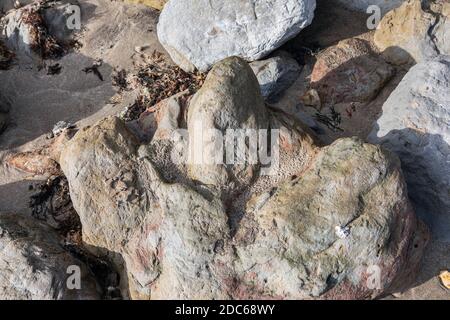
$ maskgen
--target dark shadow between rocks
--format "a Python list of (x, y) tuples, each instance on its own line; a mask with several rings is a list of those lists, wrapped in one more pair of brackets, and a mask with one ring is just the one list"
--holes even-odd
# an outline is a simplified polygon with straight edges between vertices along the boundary
[[(102, 289), (102, 299), (109, 300), (119, 300), (129, 298), (127, 274), (126, 269), (126, 265), (121, 255), (118, 253), (108, 250), (104, 248), (88, 246), (86, 245), (82, 246), (69, 244), (70, 245), (65, 245), (65, 249), (67, 250), (75, 257), (86, 264), (98, 282)], [(118, 271), (115, 266), (119, 266), (123, 268), (123, 272)]]
[[(383, 137), (378, 138), (382, 146), (398, 155), (402, 163), (402, 168), (408, 187), (409, 196), (411, 201), (415, 207), (417, 215), (428, 225), (434, 237), (446, 242), (450, 242), (450, 212), (446, 212), (447, 205), (436, 193), (442, 193), (443, 189), (448, 188), (443, 180), (441, 185), (437, 185), (434, 179), (438, 179), (440, 175), (449, 177), (450, 170), (447, 166), (448, 173), (440, 171), (446, 167), (443, 160), (445, 156), (450, 154), (450, 147), (439, 134), (430, 134), (408, 128), (400, 130), (393, 130)], [(434, 150), (425, 151), (428, 145), (432, 145)], [(374, 132), (378, 132), (378, 128), (375, 128)]]
[(332, 45), (342, 40), (354, 37), (370, 31), (367, 28), (366, 22), (368, 15), (358, 12), (350, 11), (333, 1), (327, 0), (317, 0), (317, 6), (315, 12), (315, 16), (311, 25), (307, 27), (296, 37), (285, 44), (282, 49), (289, 52), (300, 64), (305, 65), (304, 54), (309, 55)]
[[(441, 159), (450, 154), (450, 147), (439, 134), (429, 134), (408, 128), (400, 130), (393, 130), (383, 137), (378, 138), (382, 146), (398, 155), (402, 164), (402, 169), (408, 189), (409, 197), (415, 209), (416, 214), (428, 227), (431, 232), (431, 238), (422, 258), (415, 282), (408, 289), (421, 285), (438, 276), (441, 271), (446, 270), (450, 267), (450, 212), (447, 204), (435, 193), (450, 186), (445, 186), (445, 180), (439, 185), (430, 177), (450, 176), (450, 170), (447, 166), (447, 172), (440, 171), (438, 166), (445, 166)], [(434, 145), (431, 151), (423, 151), (428, 144)], [(374, 134), (380, 129), (374, 128)]]

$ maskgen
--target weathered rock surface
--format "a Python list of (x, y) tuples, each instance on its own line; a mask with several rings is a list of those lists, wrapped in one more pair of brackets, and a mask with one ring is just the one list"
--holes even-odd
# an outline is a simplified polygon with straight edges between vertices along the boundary
[[(100, 295), (97, 289), (96, 281), (90, 273), (86, 265), (67, 252), (62, 246), (62, 240), (50, 227), (31, 218), (23, 215), (4, 213), (0, 213), (0, 299), (27, 299), (99, 299)], [(67, 272), (69, 266), (79, 266), (81, 273), (81, 289), (68, 289), (67, 284), (67, 279), (74, 271)]]
[[(114, 117), (106, 118), (95, 125), (81, 130), (68, 143), (61, 155), (61, 166), (69, 181), (71, 197), (83, 225), (83, 240), (92, 250), (109, 254), (122, 271), (123, 291), (135, 299), (314, 298), (369, 298), (388, 292), (402, 269), (418, 261), (425, 241), (414, 233), (418, 223), (408, 200), (398, 158), (380, 148), (352, 139), (341, 140), (323, 150), (313, 159), (317, 149), (311, 137), (294, 124), (264, 107), (255, 75), (244, 60), (232, 57), (217, 64), (210, 73), (203, 87), (188, 105), (187, 128), (192, 131), (195, 118), (207, 120), (207, 124), (220, 131), (242, 126), (249, 129), (270, 127), (284, 129), (279, 138), (280, 166), (274, 169), (273, 177), (252, 176), (239, 196), (231, 197), (235, 188), (224, 188), (236, 175), (225, 176), (225, 180), (218, 179), (206, 187), (200, 181), (216, 177), (216, 171), (207, 169), (193, 177), (191, 170), (171, 172), (179, 178), (164, 179), (174, 167), (157, 146), (168, 141), (167, 133), (182, 126), (183, 112), (176, 99), (165, 101), (168, 108), (159, 121), (166, 132), (147, 144), (141, 144), (121, 120)], [(373, 270), (367, 268), (379, 268), (381, 279), (377, 290), (366, 284)], [(225, 174), (232, 172), (239, 166), (230, 166)], [(299, 133), (289, 137), (288, 130)], [(296, 168), (294, 159), (302, 159)], [(220, 193), (213, 192), (218, 185)]]
[(441, 54), (450, 54), (450, 3), (445, 1), (437, 0), (422, 1), (418, 0), (409, 0), (400, 7), (388, 13), (381, 21), (374, 36), (374, 41), (377, 46), (383, 53), (387, 60), (395, 64), (414, 63), (418, 63), (435, 57)]
[(316, 0), (244, 0), (230, 0), (226, 1), (218, 0), (201, 0), (192, 2), (181, 0), (172, 0), (167, 3), (162, 11), (158, 25), (158, 36), (160, 41), (175, 62), (186, 71), (192, 71), (196, 68), (201, 71), (208, 71), (214, 63), (231, 56), (239, 56), (248, 61), (253, 61), (262, 58), (295, 36), (312, 21), (316, 4)]
[(278, 55), (268, 59), (249, 63), (256, 76), (260, 85), (262, 96), (270, 102), (278, 100), (283, 92), (293, 84), (299, 76), (302, 69), (295, 59), (285, 55)]
[(450, 56), (439, 56), (438, 58), (413, 66), (405, 77), (383, 106), (383, 114), (374, 126), (373, 130), (369, 137), (370, 141), (381, 144), (395, 153), (400, 157), (411, 197), (417, 208), (420, 215), (432, 228), (435, 236), (449, 240), (450, 228), (450, 146)]
[(376, 5), (381, 9), (382, 15), (393, 9), (398, 7), (408, 0), (335, 0), (344, 6), (349, 9), (357, 11), (361, 11), (366, 13), (369, 6)]
[[(190, 145), (189, 174), (192, 179), (200, 182), (205, 185), (220, 189), (226, 188), (230, 190), (238, 189), (250, 183), (254, 176), (257, 169), (257, 163), (246, 163), (245, 159), (240, 158), (237, 150), (233, 151), (235, 161), (231, 164), (225, 159), (224, 154), (218, 151), (228, 130), (236, 130), (235, 135), (240, 136), (247, 134), (247, 130), (252, 131), (257, 134), (259, 129), (267, 129), (269, 125), (266, 107), (261, 95), (257, 80), (252, 70), (244, 60), (236, 57), (231, 57), (217, 63), (209, 73), (203, 86), (192, 99), (189, 108), (187, 125), (189, 136), (193, 143)], [(200, 144), (203, 140), (203, 149)]]
[(205, 198), (187, 187), (181, 185), (164, 183), (152, 165), (150, 156), (143, 146), (139, 152), (137, 141), (118, 118), (107, 118), (94, 127), (82, 130), (75, 136), (61, 156), (61, 165), (69, 181), (72, 199), (83, 226), (83, 241), (90, 246), (100, 247), (122, 255), (127, 273), (123, 275), (123, 279), (128, 279), (129, 293), (132, 298), (225, 298), (225, 294), (219, 290), (218, 280), (214, 277), (214, 265), (216, 257), (214, 246), (217, 241), (226, 239), (228, 227), (224, 210), (219, 201)]
[[(311, 167), (303, 175), (251, 200), (248, 207), (250, 215), (240, 231), (246, 245), (237, 247), (237, 264), (241, 270), (239, 282), (242, 288), (241, 298), (253, 297), (257, 291), (259, 297), (298, 298), (330, 298), (339, 299), (372, 298), (388, 290), (396, 277), (408, 263), (406, 258), (412, 250), (423, 251), (423, 242), (417, 250), (411, 245), (417, 221), (409, 202), (398, 159), (379, 147), (363, 143), (356, 139), (343, 139), (322, 150)], [(369, 286), (370, 274), (376, 269), (380, 276), (377, 288)]]
[(336, 45), (330, 47), (319, 54), (311, 75), (311, 86), (319, 93), (322, 103), (363, 102), (367, 102), (374, 98), (389, 80), (393, 77), (395, 70), (381, 58), (372, 51), (368, 43), (364, 40), (356, 38), (351, 38), (340, 42)]

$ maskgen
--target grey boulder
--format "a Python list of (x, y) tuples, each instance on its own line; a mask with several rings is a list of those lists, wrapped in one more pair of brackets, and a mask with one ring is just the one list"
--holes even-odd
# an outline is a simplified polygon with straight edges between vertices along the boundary
[(256, 76), (260, 85), (262, 96), (270, 102), (276, 102), (281, 97), (282, 93), (292, 85), (298, 78), (302, 69), (295, 59), (292, 58), (285, 55), (278, 55), (265, 60), (257, 61), (250, 63), (250, 65)]
[(424, 220), (430, 224), (435, 235), (450, 241), (450, 96), (450, 56), (440, 56), (432, 60), (413, 66), (383, 106), (383, 113), (375, 125), (369, 137), (370, 142), (380, 143), (385, 147), (398, 154), (402, 163), (412, 201), (416, 204), (418, 213)]
[(441, 54), (450, 54), (450, 5), (449, 1), (437, 0), (422, 1), (418, 0), (409, 0), (401, 6), (390, 12), (382, 19), (374, 35), (374, 41), (379, 50), (383, 52), (384, 57), (390, 62), (395, 64), (414, 63), (419, 63), (435, 57)]
[(165, 6), (161, 13), (158, 25), (158, 37), (161, 43), (175, 62), (186, 71), (192, 71), (196, 69), (203, 71), (209, 70), (214, 63), (231, 56), (238, 56), (248, 61), (253, 61), (262, 58), (295, 36), (312, 22), (316, 5), (316, 0), (201, 0), (195, 1), (171, 0)]

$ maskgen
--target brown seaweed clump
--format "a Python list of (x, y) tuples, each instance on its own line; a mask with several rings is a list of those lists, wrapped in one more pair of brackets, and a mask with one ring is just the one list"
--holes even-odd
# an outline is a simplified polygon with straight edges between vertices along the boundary
[(53, 36), (49, 34), (47, 25), (41, 13), (42, 7), (38, 6), (36, 7), (32, 7), (25, 9), (22, 17), (22, 21), (29, 26), (30, 30), (31, 43), (30, 46), (32, 50), (38, 54), (44, 59), (58, 58), (62, 56), (65, 51), (64, 49)]
[(202, 73), (187, 73), (177, 66), (172, 65), (166, 62), (162, 54), (156, 51), (145, 57), (145, 63), (137, 67), (138, 71), (134, 74), (128, 75), (122, 70), (117, 72), (113, 79), (113, 84), (121, 90), (138, 90), (138, 95), (133, 105), (128, 107), (123, 118), (128, 121), (137, 119), (141, 113), (165, 99), (181, 92), (186, 91), (191, 95), (201, 88), (205, 80), (206, 75)]

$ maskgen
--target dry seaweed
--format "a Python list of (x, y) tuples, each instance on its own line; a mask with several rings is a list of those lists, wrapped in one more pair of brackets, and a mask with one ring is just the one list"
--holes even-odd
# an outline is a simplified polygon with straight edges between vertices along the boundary
[(58, 58), (63, 55), (65, 51), (62, 45), (60, 45), (56, 39), (49, 34), (47, 26), (43, 17), (41, 13), (42, 7), (31, 7), (24, 10), (22, 18), (22, 22), (28, 25), (30, 28), (31, 43), (30, 44), (31, 49), (38, 54), (44, 59)]
[(123, 115), (124, 119), (128, 121), (137, 119), (142, 112), (163, 100), (183, 91), (187, 91), (192, 95), (203, 85), (206, 75), (201, 73), (188, 73), (184, 71), (179, 67), (168, 64), (161, 53), (155, 51), (152, 55), (147, 56), (146, 63), (138, 68), (137, 73), (127, 76), (120, 70), (113, 78), (113, 83), (121, 90), (138, 90), (138, 96), (133, 104), (127, 108), (125, 114)]
[(330, 107), (331, 113), (330, 115), (326, 115), (320, 112), (316, 112), (316, 113), (315, 117), (317, 121), (322, 123), (330, 129), (336, 132), (339, 131), (345, 131), (339, 126), (341, 123), (341, 114), (335, 111), (334, 107)]
[(58, 63), (48, 66), (47, 71), (47, 75), (56, 75), (60, 73), (62, 69), (62, 66)]

